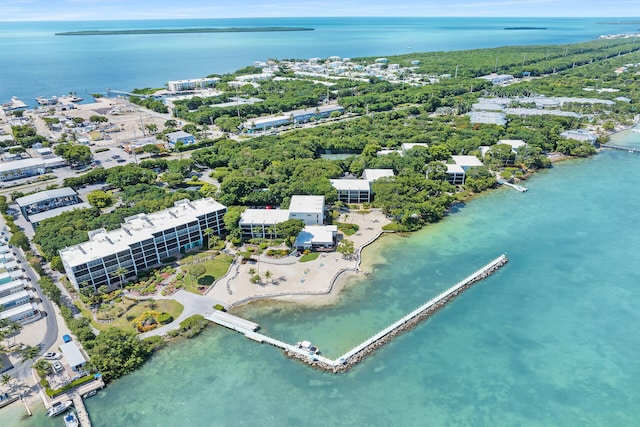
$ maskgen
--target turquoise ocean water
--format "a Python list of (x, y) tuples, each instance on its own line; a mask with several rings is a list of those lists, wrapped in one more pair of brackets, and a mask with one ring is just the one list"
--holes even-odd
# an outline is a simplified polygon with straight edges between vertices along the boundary
[[(388, 345), (347, 374), (335, 376), (320, 372), (284, 357), (280, 351), (221, 328), (212, 328), (200, 337), (162, 351), (137, 372), (119, 380), (86, 402), (95, 426), (233, 426), (240, 425), (293, 426), (399, 425), (406, 426), (477, 425), (616, 426), (640, 424), (640, 382), (639, 288), (640, 208), (638, 164), (640, 156), (620, 151), (606, 151), (593, 158), (562, 163), (529, 179), (525, 195), (506, 188), (475, 199), (440, 223), (406, 237), (385, 238), (372, 278), (348, 288), (339, 303), (326, 308), (306, 308), (287, 305), (247, 307), (243, 314), (260, 323), (267, 334), (290, 341), (310, 339), (331, 356), (336, 356), (505, 251), (512, 261), (492, 277), (476, 285), (435, 316)], [(61, 420), (48, 420), (41, 412), (16, 426), (55, 426)], [(616, 141), (640, 146), (640, 136), (627, 132)], [(18, 405), (12, 414), (24, 412)]]
[[(67, 22), (44, 22), (30, 23), (0, 22), (0, 102), (7, 102), (13, 95), (32, 105), (36, 96), (63, 95), (73, 90), (81, 96), (110, 89), (129, 90), (138, 87), (161, 87), (169, 80), (196, 78), (213, 73), (231, 72), (259, 60), (288, 58), (377, 56), (423, 51), (454, 50), (512, 45), (568, 43), (589, 40), (604, 34), (636, 31), (638, 26), (632, 19), (593, 18), (269, 18), (265, 19), (227, 19)], [(261, 26), (293, 26), (314, 28), (314, 31), (300, 32), (137, 35), (65, 37), (55, 36), (56, 32), (84, 30), (217, 27), (257, 27)], [(543, 27), (547, 30), (504, 31), (504, 27)], [(624, 24), (611, 25), (616, 21), (628, 22)]]
[[(277, 349), (250, 341), (236, 333), (214, 327), (200, 337), (163, 350), (138, 371), (114, 383), (86, 403), (95, 427), (146, 426), (331, 426), (520, 425), (615, 426), (640, 424), (640, 333), (639, 289), (640, 237), (639, 156), (620, 151), (606, 151), (593, 158), (562, 163), (529, 179), (525, 195), (505, 188), (469, 202), (440, 223), (406, 237), (393, 236), (382, 241), (371, 278), (346, 289), (340, 301), (329, 307), (307, 308), (285, 304), (250, 306), (241, 313), (261, 324), (266, 334), (292, 342), (308, 338), (330, 356), (338, 355), (505, 251), (512, 261), (492, 277), (476, 285), (435, 316), (388, 345), (347, 374), (335, 376), (319, 372), (284, 357)], [(48, 420), (40, 409), (31, 419), (19, 420), (24, 409), (18, 405), (0, 413), (0, 425), (27, 427), (62, 425), (61, 419)], [(640, 134), (625, 132), (616, 136), (616, 143), (640, 146)], [(323, 56), (310, 48), (303, 56)], [(271, 55), (264, 51), (258, 60)]]

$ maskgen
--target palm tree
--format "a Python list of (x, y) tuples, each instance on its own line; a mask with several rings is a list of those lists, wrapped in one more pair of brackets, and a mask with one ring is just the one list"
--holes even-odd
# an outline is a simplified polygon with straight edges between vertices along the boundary
[(265, 271), (264, 275), (268, 282), (271, 277), (272, 277), (272, 273), (269, 270)]
[(51, 364), (45, 360), (41, 359), (34, 363), (33, 368), (37, 370), (37, 371), (41, 371), (45, 373), (45, 374), (51, 371)]
[(20, 355), (23, 361), (30, 360), (28, 359), (33, 359), (39, 355), (40, 350), (38, 347), (34, 346), (29, 346), (22, 348), (20, 351)]
[(122, 289), (124, 282), (124, 277), (128, 272), (129, 271), (125, 268), (120, 266), (110, 274), (112, 277), (121, 279), (120, 280), (120, 288)]
[(22, 329), (22, 325), (19, 323), (15, 321), (13, 321), (8, 325), (8, 329), (9, 333), (15, 335), (13, 336), (14, 344), (16, 343), (17, 333)]
[(10, 374), (6, 374), (5, 372), (0, 378), (0, 383), (4, 386), (8, 385), (9, 383), (13, 378)]
[(151, 298), (150, 297), (147, 301), (148, 306), (150, 310), (154, 310), (157, 306), (157, 303), (155, 299)]

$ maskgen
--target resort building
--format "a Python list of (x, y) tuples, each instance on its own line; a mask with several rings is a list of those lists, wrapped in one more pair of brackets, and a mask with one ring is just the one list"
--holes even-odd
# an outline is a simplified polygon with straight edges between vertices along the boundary
[(329, 117), (334, 112), (344, 112), (344, 109), (338, 105), (325, 105), (317, 107), (287, 112), (279, 115), (269, 116), (252, 119), (244, 123), (242, 127), (250, 133), (258, 131), (265, 131), (272, 128), (287, 125), (293, 124), (293, 125), (306, 123), (315, 120)]
[(17, 306), (29, 303), (33, 297), (27, 290), (23, 289), (17, 292), (8, 294), (0, 298), (0, 312), (17, 307)]
[(579, 129), (577, 130), (570, 130), (560, 133), (560, 137), (561, 136), (568, 139), (573, 139), (573, 140), (590, 142), (591, 144), (595, 144), (597, 137), (596, 135), (592, 133), (585, 129)]
[(16, 202), (22, 213), (25, 218), (43, 212), (62, 207), (82, 203), (82, 201), (74, 189), (67, 187), (43, 191), (18, 198)]
[(452, 156), (454, 163), (452, 164), (446, 164), (447, 168), (447, 179), (451, 184), (458, 185), (463, 185), (466, 177), (466, 172), (469, 168), (474, 167), (483, 166), (482, 162), (475, 156), (459, 155)]
[(77, 289), (88, 287), (95, 289), (103, 285), (113, 288), (116, 284), (136, 277), (140, 271), (160, 265), (164, 259), (171, 257), (191, 248), (202, 245), (206, 233), (221, 234), (224, 227), (223, 217), (227, 210), (225, 206), (210, 198), (191, 201), (186, 199), (175, 202), (174, 206), (165, 210), (148, 214), (140, 214), (126, 218), (120, 229), (107, 232), (104, 228), (89, 232), (89, 241), (61, 250), (60, 256), (68, 278)]
[(187, 145), (193, 144), (197, 141), (194, 136), (186, 132), (182, 131), (176, 131), (167, 134), (166, 137), (170, 148), (174, 149), (178, 143), (182, 143), (182, 145)]
[(172, 92), (176, 92), (189, 91), (201, 89), (205, 89), (213, 86), (219, 82), (220, 78), (202, 78), (198, 79), (191, 79), (185, 80), (169, 81), (167, 84), (168, 90)]
[(45, 174), (48, 169), (56, 168), (64, 166), (67, 163), (60, 157), (55, 156), (50, 158), (31, 158), (13, 161), (4, 163), (0, 163), (0, 181), (6, 181), (24, 178), (32, 176)]
[(247, 209), (242, 213), (239, 224), (243, 235), (252, 238), (278, 238), (277, 224), (285, 222), (291, 219), (298, 219), (304, 221), (305, 225), (320, 225), (324, 223), (325, 206), (325, 200), (324, 196), (292, 195), (289, 209)]
[(371, 187), (372, 182), (380, 178), (394, 176), (393, 169), (364, 169), (362, 179), (330, 179), (332, 186), (338, 191), (338, 200), (346, 204), (357, 203), (368, 203), (372, 201), (373, 193)]
[(329, 249), (335, 247), (336, 241), (337, 229), (337, 225), (311, 225), (305, 227), (299, 234), (296, 239), (294, 245), (296, 249), (300, 251), (309, 250), (316, 250)]
[(369, 203), (371, 200), (371, 193), (370, 182), (358, 179), (331, 179), (330, 181), (332, 185), (338, 192), (338, 200), (344, 203), (350, 204), (355, 203)]

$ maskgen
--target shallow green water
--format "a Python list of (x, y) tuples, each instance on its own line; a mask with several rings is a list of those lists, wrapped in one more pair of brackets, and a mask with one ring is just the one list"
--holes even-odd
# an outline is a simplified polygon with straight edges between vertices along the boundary
[[(505, 251), (512, 261), (488, 280), (482, 281), (426, 322), (390, 344), (348, 373), (336, 376), (319, 372), (284, 357), (280, 351), (220, 328), (212, 328), (202, 336), (161, 352), (139, 371), (112, 384), (86, 403), (96, 427), (140, 426), (331, 425), (634, 425), (640, 424), (639, 385), (640, 368), (639, 299), (640, 231), (639, 154), (609, 151), (587, 160), (566, 162), (527, 181), (528, 194), (505, 189), (474, 200), (441, 223), (405, 238), (384, 239), (385, 265), (376, 265), (372, 278), (346, 290), (340, 302), (330, 307), (309, 309), (282, 304), (268, 310), (263, 306), (246, 308), (243, 313), (261, 324), (265, 333), (292, 342), (308, 338), (330, 356), (336, 356)], [(62, 420), (49, 421), (40, 414), (22, 425), (60, 425)], [(635, 135), (627, 134), (624, 140), (633, 142)]]

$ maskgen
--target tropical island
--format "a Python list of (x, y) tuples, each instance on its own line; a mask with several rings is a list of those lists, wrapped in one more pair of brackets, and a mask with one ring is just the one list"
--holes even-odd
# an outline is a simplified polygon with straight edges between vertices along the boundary
[[(452, 207), (504, 183), (520, 185), (535, 171), (553, 166), (553, 159), (594, 155), (610, 133), (634, 125), (638, 115), (640, 47), (630, 39), (621, 38), (568, 45), (507, 47), (456, 52), (417, 53), (383, 58), (338, 58), (268, 61), (228, 74), (168, 83), (165, 89), (137, 89), (129, 99), (102, 98), (64, 113), (53, 108), (8, 111), (14, 140), (6, 144), (10, 154), (20, 155), (37, 144), (63, 159), (69, 167), (50, 169), (26, 185), (6, 176), (0, 208), (14, 247), (22, 249), (44, 295), (59, 306), (62, 317), (89, 357), (88, 376), (99, 371), (107, 382), (130, 372), (170, 340), (194, 336), (209, 324), (203, 315), (258, 300), (274, 298), (311, 302), (336, 296), (347, 275), (362, 277), (360, 250), (385, 232), (412, 232), (444, 218)], [(32, 207), (24, 200), (45, 191), (64, 190), (64, 203), (81, 191), (87, 205), (38, 220), (33, 230)], [(135, 260), (112, 248), (127, 242), (134, 253), (148, 253), (136, 233), (150, 228), (164, 236), (180, 231), (189, 237)], [(52, 365), (38, 362), (37, 373), (47, 394), (53, 397), (65, 392), (47, 381)], [(34, 346), (23, 346), (11, 357), (35, 358)], [(329, 238), (320, 242), (308, 227), (323, 226)], [(122, 133), (121, 144), (105, 137), (112, 132)], [(207, 220), (193, 226), (193, 211)], [(57, 196), (46, 195), (47, 204), (58, 204)]]
[(222, 33), (245, 32), (276, 32), (299, 31), (313, 31), (313, 28), (293, 27), (230, 27), (226, 28), (193, 28), (171, 29), (150, 29), (128, 30), (88, 30), (54, 33), (58, 36), (82, 36), (105, 35), (142, 35), (165, 34), (184, 34), (207, 33)]

